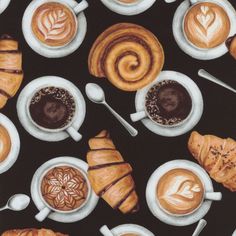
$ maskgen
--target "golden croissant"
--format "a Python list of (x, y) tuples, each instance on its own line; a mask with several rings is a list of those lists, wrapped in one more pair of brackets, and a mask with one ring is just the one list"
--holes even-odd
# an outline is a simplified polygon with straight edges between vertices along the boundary
[(211, 135), (207, 135), (203, 136), (198, 133), (194, 131), (191, 135), (188, 143), (188, 147), (191, 153), (206, 170), (214, 180), (218, 182), (223, 184), (224, 186), (232, 191), (236, 191), (236, 143), (232, 138), (223, 139), (216, 136)]
[(23, 79), (22, 62), (22, 54), (18, 49), (18, 42), (14, 40), (9, 36), (7, 35), (3, 35), (0, 39), (0, 108), (3, 108), (9, 98), (13, 97), (15, 95), (19, 88)]
[(135, 190), (135, 184), (133, 179), (131, 175), (132, 171), (130, 164), (126, 163), (122, 157), (119, 151), (117, 151), (115, 146), (110, 138), (109, 133), (104, 130), (94, 137), (89, 140), (90, 149), (87, 154), (87, 161), (89, 165), (88, 176), (93, 189), (97, 195), (101, 197), (114, 209), (119, 209), (123, 214), (136, 212), (139, 208), (138, 203), (138, 197)]
[(15, 230), (10, 230), (6, 231), (1, 235), (4, 236), (67, 236), (69, 235), (58, 233), (56, 233), (51, 230), (45, 229), (17, 229)]

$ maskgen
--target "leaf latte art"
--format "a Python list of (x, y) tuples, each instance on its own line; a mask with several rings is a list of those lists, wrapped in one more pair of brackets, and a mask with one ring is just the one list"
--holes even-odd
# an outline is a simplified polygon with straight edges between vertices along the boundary
[(228, 16), (224, 9), (220, 6), (214, 3), (207, 2), (203, 2), (195, 5), (189, 10), (185, 17), (184, 24), (184, 28), (185, 34), (189, 41), (199, 48), (213, 48), (220, 45), (220, 44), (224, 43), (228, 36), (230, 31), (230, 21)]
[(50, 46), (61, 46), (65, 45), (71, 41), (75, 35), (77, 23), (74, 15), (69, 8), (59, 3), (46, 3), (37, 8), (33, 16), (32, 23), (32, 29), (35, 35), (41, 42), (46, 44)]
[(95, 42), (90, 52), (88, 63), (90, 72), (93, 75), (100, 78), (105, 77), (114, 85), (119, 88), (126, 91), (135, 91), (143, 87), (153, 81), (161, 71), (164, 61), (164, 52), (157, 38), (148, 30), (138, 25), (127, 23), (121, 23), (112, 26), (100, 35)]
[(88, 187), (87, 182), (84, 177), (80, 171), (72, 167), (68, 166), (59, 166), (61, 167), (56, 167), (50, 170), (43, 178), (41, 186), (41, 192), (44, 199), (51, 207), (57, 210), (64, 211), (70, 211), (79, 208), (86, 200), (88, 193)]
[(200, 179), (192, 172), (188, 170), (184, 169), (175, 169), (170, 171), (163, 175), (158, 184), (157, 189), (157, 196), (158, 200), (163, 208), (169, 212), (173, 214), (187, 214), (193, 211), (198, 208), (202, 201), (204, 190), (203, 186)]

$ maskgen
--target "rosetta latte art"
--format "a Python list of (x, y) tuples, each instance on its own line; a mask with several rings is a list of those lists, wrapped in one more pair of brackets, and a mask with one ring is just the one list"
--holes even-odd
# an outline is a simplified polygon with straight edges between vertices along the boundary
[(193, 43), (196, 46), (202, 48), (213, 48), (223, 43), (227, 38), (229, 34), (230, 28), (230, 21), (228, 16), (224, 9), (216, 4), (207, 2), (198, 4), (190, 9), (185, 18), (184, 27), (185, 33), (189, 41)]
[(34, 33), (39, 40), (46, 44), (50, 46), (61, 46), (66, 44), (71, 41), (75, 34), (76, 30), (76, 21), (74, 16), (72, 12), (65, 6), (61, 4), (57, 3), (46, 3), (39, 7), (34, 14), (32, 22), (32, 28)]

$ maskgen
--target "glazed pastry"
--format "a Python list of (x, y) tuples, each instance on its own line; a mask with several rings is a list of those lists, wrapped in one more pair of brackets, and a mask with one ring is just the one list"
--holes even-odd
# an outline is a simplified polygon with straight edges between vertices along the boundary
[(68, 235), (60, 233), (56, 233), (51, 230), (45, 229), (18, 229), (16, 230), (12, 230), (6, 231), (1, 235), (4, 236), (68, 236)]
[(87, 160), (89, 167), (88, 173), (88, 177), (93, 188), (96, 194), (101, 197), (114, 209), (119, 209), (123, 213), (132, 213), (138, 211), (138, 197), (135, 191), (135, 184), (131, 175), (132, 171), (132, 167), (127, 163), (123, 159), (119, 151), (117, 151), (115, 146), (110, 138), (109, 133), (104, 130), (94, 137), (89, 140), (90, 149), (87, 154)]
[(11, 148), (11, 140), (8, 132), (4, 126), (0, 125), (0, 163), (2, 163), (7, 158)]
[(161, 45), (156, 37), (149, 31), (141, 26), (129, 23), (121, 23), (112, 26), (100, 35), (95, 42), (90, 52), (88, 61), (90, 74), (100, 78), (106, 78), (115, 86), (122, 90), (129, 91), (135, 91), (145, 86), (156, 79), (156, 78), (162, 69), (164, 62), (164, 53)]
[(228, 47), (229, 51), (229, 52), (234, 59), (236, 59), (236, 35), (234, 36), (229, 38), (226, 42), (226, 46)]
[(225, 139), (222, 139), (216, 136), (211, 135), (207, 135), (203, 136), (196, 132), (192, 132), (188, 143), (188, 147), (191, 153), (206, 170), (210, 175), (210, 176), (218, 182), (223, 184), (224, 186), (232, 191), (236, 191), (236, 143), (233, 139), (229, 138)]
[(8, 99), (14, 96), (18, 90), (22, 81), (23, 77), (22, 66), (22, 54), (18, 49), (18, 42), (14, 40), (9, 36), (7, 35), (3, 35), (0, 39), (0, 108), (4, 107)]

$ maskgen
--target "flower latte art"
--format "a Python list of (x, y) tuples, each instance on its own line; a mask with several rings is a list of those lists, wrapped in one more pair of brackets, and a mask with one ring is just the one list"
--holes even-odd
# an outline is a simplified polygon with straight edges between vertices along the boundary
[(86, 180), (83, 175), (79, 170), (69, 166), (59, 166), (49, 170), (43, 178), (41, 185), (41, 192), (44, 199), (51, 207), (57, 210), (64, 211), (71, 211), (78, 208), (82, 206), (82, 204), (86, 201), (88, 193), (88, 185)]
[(214, 3), (207, 2), (203, 2), (195, 5), (189, 10), (185, 17), (184, 24), (184, 31), (186, 36), (188, 40), (196, 46), (200, 48), (213, 48), (223, 43), (227, 38), (229, 34), (230, 30), (230, 20), (227, 14), (223, 8), (218, 5)]
[(175, 169), (168, 172), (162, 176), (158, 184), (157, 189), (157, 198), (161, 206), (167, 211), (172, 214), (179, 214), (177, 215), (187, 214), (193, 212), (201, 204), (203, 197), (204, 192), (204, 188), (200, 179), (192, 172), (188, 170), (184, 169)]
[(34, 34), (41, 42), (50, 46), (61, 46), (65, 45), (71, 41), (75, 35), (77, 26), (77, 23), (74, 15), (68, 7), (59, 3), (46, 3), (38, 7), (33, 16), (32, 21), (32, 29)]

